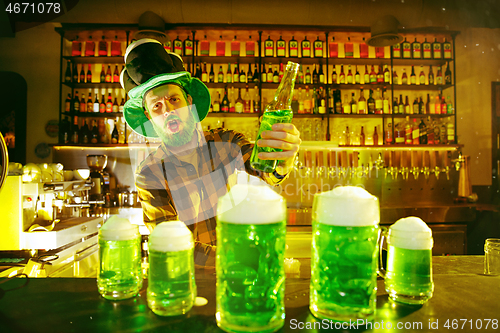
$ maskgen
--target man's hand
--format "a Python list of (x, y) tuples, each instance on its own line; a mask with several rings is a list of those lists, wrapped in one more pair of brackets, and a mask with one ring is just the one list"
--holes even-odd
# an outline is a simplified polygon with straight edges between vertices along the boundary
[(281, 175), (285, 175), (292, 170), (295, 157), (299, 150), (300, 144), (301, 144), (300, 133), (294, 125), (289, 123), (278, 123), (272, 125), (272, 131), (265, 131), (261, 133), (261, 139), (256, 144), (260, 147), (268, 147), (281, 149), (283, 152), (271, 152), (259, 153), (258, 157), (263, 160), (279, 160), (279, 163), (276, 169), (276, 172)]

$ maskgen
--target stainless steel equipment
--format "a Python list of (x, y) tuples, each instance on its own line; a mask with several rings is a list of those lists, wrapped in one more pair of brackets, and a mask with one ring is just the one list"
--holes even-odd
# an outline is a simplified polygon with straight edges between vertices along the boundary
[(93, 186), (90, 192), (90, 199), (93, 204), (100, 205), (106, 204), (106, 194), (109, 193), (109, 175), (106, 175), (103, 171), (107, 164), (107, 155), (87, 155), (87, 164), (91, 170), (90, 177)]

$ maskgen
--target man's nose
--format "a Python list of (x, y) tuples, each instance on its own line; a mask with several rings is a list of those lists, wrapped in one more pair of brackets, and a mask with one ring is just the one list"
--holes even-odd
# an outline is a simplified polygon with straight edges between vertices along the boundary
[(167, 116), (174, 111), (175, 111), (175, 109), (171, 103), (170, 103), (168, 99), (164, 98), (164, 111), (163, 113), (165, 117)]

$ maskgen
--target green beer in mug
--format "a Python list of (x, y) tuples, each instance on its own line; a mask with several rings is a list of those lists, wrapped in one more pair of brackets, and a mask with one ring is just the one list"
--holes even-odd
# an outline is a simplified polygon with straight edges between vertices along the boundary
[(362, 188), (351, 186), (340, 186), (331, 191), (315, 194), (313, 205), (313, 233), (311, 257), (310, 308), (313, 315), (318, 318), (339, 321), (345, 321), (361, 319), (372, 320), (376, 304), (376, 288), (378, 249), (379, 222), (380, 216), (378, 199)]
[(284, 289), (285, 285), (284, 260), (286, 229), (286, 204), (283, 198), (266, 186), (236, 185), (226, 195), (220, 198), (217, 210), (217, 236), (218, 242), (216, 260), (217, 279), (216, 294), (216, 319), (219, 327), (228, 332), (273, 332), (284, 326)]
[(387, 270), (384, 274), (386, 290), (389, 294), (389, 297), (395, 301), (407, 304), (422, 304), (432, 297), (434, 286), (432, 278), (432, 251), (433, 242), (431, 229), (419, 217), (408, 217), (397, 221), (389, 229), (387, 241), (388, 245), (387, 264)]

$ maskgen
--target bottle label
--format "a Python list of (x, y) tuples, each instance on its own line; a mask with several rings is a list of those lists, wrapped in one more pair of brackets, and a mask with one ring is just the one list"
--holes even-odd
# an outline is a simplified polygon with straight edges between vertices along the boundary
[(366, 101), (358, 101), (358, 112), (360, 113), (364, 113), (362, 114), (366, 113)]
[(353, 56), (353, 44), (351, 43), (346, 43), (345, 46), (345, 57), (348, 58), (352, 58)]
[(433, 58), (436, 59), (441, 59), (441, 45), (438, 43), (433, 43)]
[(182, 43), (179, 39), (178, 41), (174, 41), (174, 53), (178, 54), (178, 55), (182, 56)]
[(172, 50), (172, 46), (171, 41), (167, 41), (169, 42), (165, 43), (164, 48), (167, 52), (171, 52)]
[(255, 43), (252, 41), (247, 41), (246, 44), (246, 56), (255, 56)]
[(389, 110), (390, 112), (389, 107), (389, 101), (387, 100), (383, 100), (383, 112), (384, 114), (388, 114), (390, 113)]
[[(390, 81), (390, 73), (391, 72), (387, 71), (385, 72), (384, 73), (384, 82), (389, 83)], [(394, 83), (396, 83), (395, 81)]]
[(243, 103), (239, 102), (238, 101), (235, 105), (235, 112), (240, 113), (244, 112), (243, 111)]
[(239, 56), (240, 54), (240, 42), (238, 41), (232, 41), (231, 44), (231, 56)]
[(216, 56), (225, 56), (225, 42), (220, 40), (216, 42)]
[(315, 41), (314, 43), (314, 47), (315, 57), (323, 57), (323, 42), (321, 41)]
[(403, 58), (411, 58), (411, 44), (409, 43), (404, 43), (402, 44), (403, 50)]
[(274, 45), (273, 41), (269, 40), (266, 40), (265, 43), (265, 56), (268, 57), (273, 57), (274, 55)]
[(396, 58), (400, 58), (401, 56), (401, 47), (399, 43), (392, 46), (393, 57)]
[(384, 58), (385, 56), (385, 48), (383, 47), (376, 47), (375, 50), (377, 59), (378, 58)]
[(292, 57), (298, 57), (298, 42), (294, 40), (289, 42), (289, 56)]
[(432, 58), (431, 51), (431, 47), (430, 43), (424, 43), (423, 46), (423, 58), (426, 59), (430, 59)]
[(311, 57), (311, 46), (309, 41), (303, 41), (302, 44), (302, 57)]
[(350, 114), (351, 112), (351, 110), (350, 105), (345, 105), (343, 108), (343, 113), (346, 114)]
[(420, 138), (419, 129), (414, 129), (412, 132), (412, 136), (414, 143), (416, 139), (418, 141), (419, 136)]
[(417, 59), (421, 58), (421, 45), (419, 44), (414, 44), (413, 49), (413, 58), (419, 58)]
[[(376, 100), (375, 101), (375, 108), (377, 109), (381, 109), (383, 108), (383, 104), (385, 104), (382, 100), (378, 99)], [(388, 100), (387, 103), (388, 105)]]
[(286, 45), (285, 41), (283, 41), (279, 40), (277, 43), (277, 56), (280, 57), (285, 57), (285, 53)]
[(204, 40), (200, 42), (200, 55), (203, 56), (209, 56), (209, 51), (210, 45), (209, 41)]
[(443, 43), (443, 48), (444, 58), (446, 59), (450, 59), (452, 58), (451, 53), (451, 44), (447, 43), (445, 43), (444, 45)]
[(329, 44), (330, 56), (332, 58), (338, 58), (338, 44), (336, 43), (331, 43)]
[(185, 43), (185, 56), (189, 56), (193, 55), (193, 44), (191, 40), (186, 40)]

